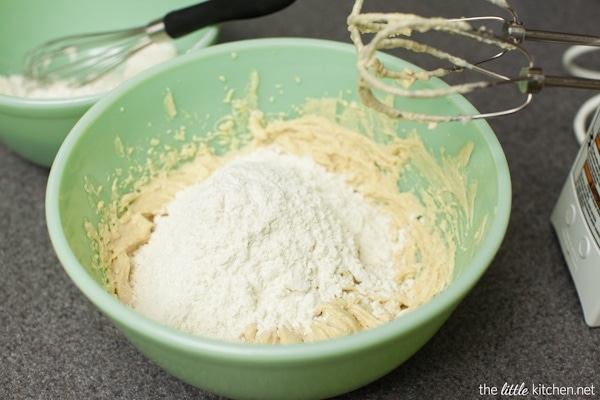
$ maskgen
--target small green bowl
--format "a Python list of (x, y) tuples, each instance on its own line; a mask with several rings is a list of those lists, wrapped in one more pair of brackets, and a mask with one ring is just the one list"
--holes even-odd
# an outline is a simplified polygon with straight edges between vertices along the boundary
[[(93, 247), (84, 227), (84, 222), (98, 223), (99, 217), (94, 202), (90, 202), (89, 185), (110, 187), (115, 170), (127, 168), (127, 163), (142, 162), (156, 135), (185, 126), (196, 135), (213, 128), (232, 109), (222, 101), (228, 89), (243, 93), (254, 70), (260, 76), (258, 107), (268, 113), (288, 112), (307, 98), (343, 95), (356, 100), (355, 50), (351, 45), (311, 39), (260, 39), (217, 45), (198, 53), (185, 55), (142, 74), (117, 88), (94, 105), (75, 126), (62, 145), (50, 172), (46, 202), (47, 221), (53, 246), (68, 275), (93, 304), (101, 310), (142, 353), (175, 376), (204, 390), (233, 398), (264, 399), (302, 399), (325, 398), (348, 392), (375, 380), (394, 369), (418, 351), (438, 330), (487, 269), (501, 244), (508, 224), (511, 201), (511, 183), (505, 156), (491, 128), (485, 121), (440, 124), (436, 129), (420, 126), (420, 134), (432, 154), (455, 155), (468, 140), (475, 144), (466, 172), (467, 183), (477, 182), (473, 219), (475, 228), (466, 229), (465, 247), (458, 250), (455, 277), (448, 287), (417, 310), (382, 326), (345, 337), (315, 343), (288, 345), (255, 345), (230, 343), (193, 336), (165, 327), (142, 316), (105, 291), (101, 285), (102, 273), (92, 267)], [(471, 112), (475, 110), (462, 96), (419, 103), (416, 112)], [(186, 110), (171, 118), (166, 116), (163, 101), (168, 90), (172, 93), (178, 110)], [(116, 136), (142, 156), (136, 161), (136, 154), (125, 156), (115, 148)], [(392, 57), (383, 57), (391, 66), (400, 67), (411, 65)], [(181, 146), (171, 135), (162, 135), (161, 144)], [(96, 200), (110, 201), (110, 190), (102, 190)], [(193, 124), (190, 114), (205, 117), (203, 124)], [(432, 80), (428, 85), (442, 87), (442, 81)]]
[[(200, 2), (196, 0), (135, 0), (131, 1), (109, 0), (97, 2), (86, 2), (78, 0), (57, 0), (53, 1), (33, 0), (3, 1), (0, 16), (0, 75), (7, 75), (20, 73), (24, 57), (27, 51), (47, 40), (78, 33), (125, 29), (141, 26), (165, 15), (167, 12)], [(4, 95), (0, 90), (0, 139), (24, 158), (43, 166), (50, 166), (63, 140), (77, 121), (103, 94), (62, 99), (34, 99)], [(183, 53), (192, 48), (202, 48), (210, 45), (217, 39), (218, 27), (208, 27), (183, 38), (173, 41), (179, 53)]]

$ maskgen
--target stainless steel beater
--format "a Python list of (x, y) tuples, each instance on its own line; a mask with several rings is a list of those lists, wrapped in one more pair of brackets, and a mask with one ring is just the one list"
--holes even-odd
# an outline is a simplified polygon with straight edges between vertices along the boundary
[[(348, 18), (348, 26), (357, 51), (357, 65), (359, 73), (359, 91), (362, 101), (368, 106), (393, 118), (430, 122), (462, 121), (502, 116), (518, 112), (531, 103), (533, 96), (545, 87), (564, 87), (600, 90), (600, 80), (545, 75), (542, 69), (535, 66), (533, 56), (521, 45), (526, 40), (595, 46), (600, 46), (600, 37), (557, 32), (527, 29), (505, 0), (487, 0), (505, 11), (509, 17), (487, 16), (456, 18), (427, 18), (412, 14), (398, 13), (362, 13), (363, 0), (356, 0), (351, 14)], [(375, 95), (374, 90), (394, 97), (413, 98), (431, 98), (444, 97), (455, 93), (464, 94), (477, 90), (507, 84), (517, 85), (524, 97), (522, 102), (516, 106), (497, 111), (467, 115), (432, 115), (416, 113), (396, 108)], [(436, 46), (422, 43), (414, 39), (414, 33), (424, 34), (429, 32), (440, 32), (458, 36), (495, 49), (490, 56), (474, 61), (459, 57)], [(387, 68), (379, 58), (378, 51), (387, 49), (404, 49), (416, 53), (424, 53), (449, 63), (450, 67), (419, 71), (408, 69), (400, 71)], [(469, 70), (484, 76), (481, 80), (452, 84), (442, 89), (417, 88), (411, 85), (418, 81), (426, 81), (434, 77), (443, 77)], [(483, 65), (500, 58), (510, 52), (518, 52), (524, 59), (523, 66), (519, 72), (512, 75), (497, 72)], [(501, 23), (501, 32), (496, 33), (488, 27), (487, 23)], [(366, 33), (374, 35), (368, 43), (362, 42)]]

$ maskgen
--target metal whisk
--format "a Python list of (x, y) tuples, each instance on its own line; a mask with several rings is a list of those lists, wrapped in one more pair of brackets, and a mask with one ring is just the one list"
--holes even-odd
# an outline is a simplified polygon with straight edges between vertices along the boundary
[[(521, 45), (525, 40), (600, 46), (600, 37), (526, 29), (514, 10), (503, 0), (487, 0), (505, 11), (509, 17), (488, 16), (457, 18), (427, 18), (411, 14), (397, 13), (362, 13), (363, 0), (356, 0), (352, 13), (348, 18), (348, 26), (357, 51), (357, 63), (359, 74), (359, 91), (362, 101), (368, 106), (393, 118), (429, 122), (466, 121), (472, 119), (492, 118), (518, 112), (531, 103), (534, 94), (546, 87), (568, 87), (600, 90), (600, 80), (545, 75), (541, 68), (535, 67), (532, 55)], [(416, 113), (396, 108), (376, 96), (374, 90), (393, 96), (412, 99), (445, 97), (455, 93), (464, 94), (477, 90), (507, 84), (517, 85), (524, 98), (520, 104), (498, 111), (465, 115), (432, 115)], [(479, 60), (468, 60), (432, 45), (421, 43), (413, 38), (413, 33), (440, 32), (468, 39), (476, 43), (491, 46), (495, 50), (488, 56)], [(424, 53), (450, 64), (450, 67), (419, 71), (407, 69), (401, 71), (388, 69), (378, 57), (378, 51), (384, 49), (404, 49), (416, 53)], [(445, 77), (457, 72), (463, 72), (468, 70), (483, 75), (483, 79), (450, 85), (442, 89), (417, 88), (411, 84), (418, 81), (426, 81), (434, 77)], [(484, 66), (510, 52), (518, 52), (524, 59), (522, 69), (511, 75), (503, 74)], [(496, 33), (484, 25), (492, 22), (501, 24), (500, 32)], [(369, 43), (363, 43), (364, 34), (373, 34)]]
[(208, 26), (228, 21), (255, 18), (276, 12), (292, 4), (295, 0), (262, 0), (258, 2), (243, 0), (209, 0), (192, 6), (171, 12), (160, 19), (153, 21), (146, 26), (117, 31), (92, 33), (69, 36), (49, 41), (31, 50), (26, 57), (23, 69), (23, 76), (49, 84), (58, 81), (63, 81), (73, 86), (80, 86), (91, 82), (111, 71), (137, 52), (151, 44), (181, 37)]

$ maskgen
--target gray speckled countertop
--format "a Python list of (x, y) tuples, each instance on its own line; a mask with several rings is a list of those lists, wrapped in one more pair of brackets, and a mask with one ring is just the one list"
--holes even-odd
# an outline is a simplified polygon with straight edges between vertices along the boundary
[[(592, 93), (568, 89), (547, 89), (542, 92), (526, 110), (516, 115), (490, 121), (504, 149), (511, 169), (514, 195), (511, 221), (502, 247), (486, 274), (435, 337), (410, 360), (383, 378), (339, 399), (462, 399), (495, 398), (480, 393), (481, 386), (501, 387), (505, 382), (565, 386), (595, 386), (596, 396), (600, 391), (600, 329), (589, 329), (584, 322), (576, 292), (549, 221), (550, 214), (578, 149), (571, 125), (576, 110)], [(218, 397), (189, 386), (164, 372), (141, 355), (84, 297), (67, 277), (52, 250), (45, 224), (44, 199), (48, 170), (26, 162), (0, 142), (0, 399), (85, 399), (214, 399)], [(283, 36), (315, 37), (349, 42), (345, 19), (352, 5), (352, 0), (298, 0), (294, 5), (278, 14), (255, 20), (229, 23), (222, 26), (220, 42), (260, 37)], [(600, 4), (592, 0), (515, 0), (510, 2), (528, 27), (599, 34)], [(560, 58), (566, 46), (531, 43), (527, 46), (548, 73), (562, 74)], [(484, 0), (430, 1), (440, 15), (463, 15), (471, 12), (471, 6)], [(375, 8), (398, 11), (405, 3), (386, 0), (365, 0)], [(531, 398), (554, 398), (550, 396), (527, 396)]]

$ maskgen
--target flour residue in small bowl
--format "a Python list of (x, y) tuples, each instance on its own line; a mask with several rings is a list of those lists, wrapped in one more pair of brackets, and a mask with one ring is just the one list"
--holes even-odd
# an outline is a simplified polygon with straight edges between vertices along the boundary
[(93, 81), (79, 86), (73, 85), (67, 80), (59, 80), (50, 84), (18, 74), (6, 75), (0, 75), (0, 94), (11, 96), (35, 99), (60, 99), (95, 95), (108, 92), (126, 80), (155, 65), (173, 58), (177, 55), (177, 49), (173, 44), (166, 42), (164, 43), (154, 43), (134, 54), (120, 67)]

